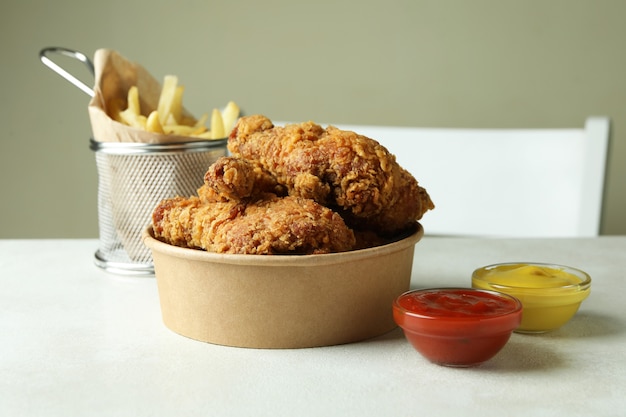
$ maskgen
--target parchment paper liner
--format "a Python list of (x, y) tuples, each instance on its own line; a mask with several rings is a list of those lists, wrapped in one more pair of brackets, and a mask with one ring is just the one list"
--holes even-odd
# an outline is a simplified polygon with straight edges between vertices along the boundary
[[(157, 107), (161, 89), (161, 83), (152, 76), (145, 68), (138, 64), (130, 61), (112, 49), (97, 49), (94, 55), (95, 80), (94, 95), (89, 104), (88, 109), (91, 125), (94, 140), (102, 142), (127, 142), (153, 144), (160, 143), (187, 142), (194, 139), (187, 136), (183, 136), (151, 133), (115, 121), (112, 116), (116, 111), (125, 109), (127, 105), (127, 93), (131, 86), (136, 85), (139, 91), (141, 112), (146, 116)], [(194, 118), (188, 110), (183, 109), (183, 116)]]
[(391, 306), (393, 299), (409, 289), (415, 244), (421, 239), (424, 230), (418, 223), (415, 233), (399, 241), (384, 246), (342, 253), (322, 255), (240, 255), (218, 254), (172, 246), (154, 239), (150, 227), (143, 234), (144, 243), (152, 250), (163, 321), (169, 329), (186, 337), (215, 344), (254, 348), (300, 348), (333, 345), (359, 341), (383, 334), (395, 328)]
[[(157, 204), (150, 204), (148, 209), (144, 208), (143, 202), (152, 202), (178, 195), (191, 195), (202, 183), (202, 179), (206, 170), (218, 157), (226, 155), (226, 139), (210, 140), (182, 136), (151, 133), (119, 123), (111, 116), (127, 107), (127, 93), (131, 86), (138, 86), (141, 111), (146, 116), (157, 107), (162, 85), (144, 67), (127, 59), (112, 49), (98, 49), (94, 55), (95, 82), (94, 95), (88, 106), (91, 126), (94, 141), (120, 147), (109, 157), (101, 157), (98, 167), (99, 175), (109, 178), (109, 186), (105, 193), (106, 200), (103, 204), (109, 205), (112, 225), (132, 263), (146, 261), (145, 247), (141, 243), (141, 233), (150, 220), (151, 209)], [(175, 146), (184, 143), (203, 143), (207, 145), (201, 156), (193, 155)], [(166, 149), (152, 150), (151, 145), (171, 146), (171, 153)], [(198, 167), (195, 161), (203, 158), (207, 165)], [(183, 116), (195, 120), (189, 111), (183, 109)], [(142, 146), (139, 153), (131, 146)], [(167, 158), (159, 156), (169, 153), (173, 155)], [(116, 239), (111, 239), (113, 245), (117, 245)], [(197, 185), (190, 186), (195, 180)]]

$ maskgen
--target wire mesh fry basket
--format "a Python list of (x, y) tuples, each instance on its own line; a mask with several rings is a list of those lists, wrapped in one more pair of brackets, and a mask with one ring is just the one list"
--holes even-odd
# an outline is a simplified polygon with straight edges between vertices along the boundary
[[(94, 151), (98, 177), (98, 213), (99, 247), (95, 253), (95, 264), (108, 272), (124, 275), (154, 275), (154, 266), (150, 249), (143, 244), (142, 233), (150, 223), (152, 212), (161, 200), (172, 197), (193, 195), (202, 184), (204, 175), (209, 166), (219, 158), (227, 154), (226, 139), (194, 141), (158, 144), (102, 141), (107, 138), (90, 138), (90, 149)], [(94, 97), (94, 91), (48, 57), (52, 54), (62, 55), (81, 61), (94, 76), (94, 65), (84, 54), (67, 48), (51, 47), (40, 50), (39, 57), (44, 64), (90, 96)]]
[(95, 153), (98, 176), (98, 198), (99, 248), (95, 254), (95, 264), (110, 272), (124, 274), (145, 274), (152, 275), (154, 271), (150, 249), (143, 244), (141, 237), (143, 230), (150, 224), (152, 211), (161, 200), (172, 197), (193, 195), (202, 184), (202, 180), (207, 169), (215, 160), (226, 154), (226, 139), (214, 141), (199, 141), (171, 144), (140, 144), (100, 142), (91, 139), (90, 146)]

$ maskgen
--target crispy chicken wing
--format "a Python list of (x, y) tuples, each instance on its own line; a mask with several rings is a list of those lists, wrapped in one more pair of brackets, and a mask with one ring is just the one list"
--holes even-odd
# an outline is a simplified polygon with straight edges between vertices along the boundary
[(354, 234), (345, 224), (338, 214), (312, 200), (289, 196), (281, 198), (269, 193), (266, 198), (248, 203), (229, 201), (203, 203), (199, 197), (195, 196), (188, 198), (179, 197), (162, 201), (153, 213), (153, 230), (156, 238), (178, 246), (204, 249), (208, 251), (221, 253), (256, 254), (317, 254), (347, 251), (353, 249), (355, 242)]
[(420, 219), (427, 210), (433, 209), (434, 205), (425, 189), (421, 187), (412, 175), (399, 166), (392, 154), (375, 140), (330, 126), (325, 129), (312, 122), (276, 127), (266, 116), (254, 115), (241, 118), (229, 136), (228, 147), (232, 155), (257, 164), (274, 176), (279, 184), (286, 186), (289, 195), (312, 199), (323, 205), (337, 210), (350, 226), (362, 229), (370, 229), (380, 233), (390, 235), (406, 229)]
[(152, 216), (153, 231), (156, 238), (174, 245), (222, 253), (255, 254), (317, 254), (352, 250), (356, 243), (353, 231), (349, 229), (338, 214), (312, 200), (293, 196), (282, 197), (273, 192), (282, 190), (268, 174), (252, 163), (232, 158), (220, 158), (207, 172), (204, 185), (198, 190), (198, 195), (187, 198), (179, 197), (163, 200), (155, 209)]

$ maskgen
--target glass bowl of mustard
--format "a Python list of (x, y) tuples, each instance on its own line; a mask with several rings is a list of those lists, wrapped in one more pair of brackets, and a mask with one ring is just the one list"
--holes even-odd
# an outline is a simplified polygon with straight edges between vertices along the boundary
[(502, 292), (513, 296), (520, 300), (523, 306), (522, 321), (516, 332), (521, 333), (542, 333), (557, 329), (566, 324), (577, 312), (581, 304), (590, 294), (591, 278), (587, 273), (581, 270), (567, 266), (547, 263), (534, 263), (512, 262), (489, 265), (476, 269), (472, 275), (472, 287)]

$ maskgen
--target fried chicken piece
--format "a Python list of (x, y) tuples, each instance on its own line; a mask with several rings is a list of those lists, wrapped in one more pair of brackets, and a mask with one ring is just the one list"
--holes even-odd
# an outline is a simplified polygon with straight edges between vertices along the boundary
[(217, 253), (258, 254), (320, 254), (352, 250), (355, 244), (354, 234), (345, 224), (340, 215), (312, 200), (295, 197), (279, 197), (273, 194), (265, 194), (263, 199), (246, 202), (232, 200), (228, 201), (203, 202), (200, 197), (194, 196), (188, 198), (178, 197), (162, 201), (154, 210), (152, 218), (154, 236), (158, 239), (174, 245), (191, 248), (198, 248)]
[(222, 157), (209, 167), (205, 175), (205, 184), (198, 189), (198, 195), (187, 198), (179, 197), (163, 200), (153, 211), (152, 220), (154, 237), (174, 245), (222, 253), (257, 254), (312, 254), (347, 251), (352, 249), (356, 242), (354, 234), (338, 214), (312, 200), (295, 197), (281, 197), (285, 190), (270, 173), (252, 162), (230, 157)]
[(373, 230), (381, 234), (390, 235), (408, 228), (421, 218), (426, 211), (433, 209), (434, 205), (425, 189), (421, 187), (413, 176), (398, 165), (394, 155), (376, 141), (361, 135), (329, 126), (325, 129), (312, 122), (276, 127), (266, 116), (254, 115), (240, 118), (229, 138), (228, 148), (232, 155), (258, 164), (275, 176), (276, 180), (287, 187), (289, 195), (312, 199), (328, 207), (336, 208), (350, 226)]
[(271, 193), (281, 196), (286, 195), (286, 188), (277, 182), (276, 178), (270, 173), (257, 164), (249, 161), (232, 157), (221, 157), (210, 166), (205, 175), (204, 180), (204, 185), (197, 191), (203, 201), (216, 201), (239, 200), (252, 197), (265, 193)]

